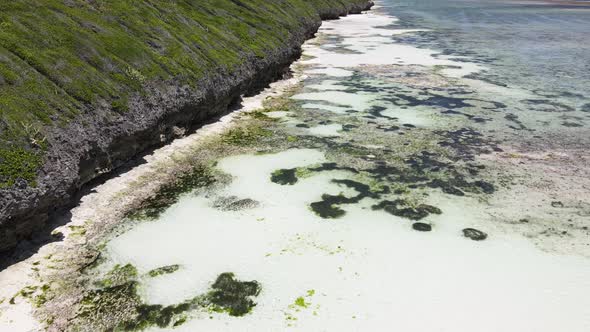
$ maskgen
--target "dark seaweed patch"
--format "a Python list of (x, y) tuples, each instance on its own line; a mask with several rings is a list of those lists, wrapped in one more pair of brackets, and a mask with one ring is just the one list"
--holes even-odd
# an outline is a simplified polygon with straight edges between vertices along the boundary
[(428, 171), (429, 172), (437, 172), (445, 168), (453, 170), (454, 166), (447, 163), (441, 162), (435, 159), (436, 155), (427, 151), (423, 151), (418, 155), (414, 155), (408, 158), (406, 162), (411, 168), (417, 171), (422, 172)]
[(520, 121), (518, 116), (514, 114), (510, 113), (505, 116), (505, 119), (515, 124), (516, 126), (513, 125), (509, 126), (511, 128), (517, 130), (528, 130), (524, 124)]
[(569, 127), (582, 127), (584, 126), (580, 123), (566, 121), (562, 123), (562, 126)]
[[(89, 327), (93, 330), (112, 330), (139, 331), (154, 326), (165, 328), (169, 326), (178, 326), (186, 321), (185, 313), (189, 311), (204, 308), (219, 312), (226, 312), (232, 316), (242, 316), (250, 312), (256, 304), (251, 298), (260, 294), (261, 286), (257, 281), (242, 281), (235, 279), (234, 273), (221, 273), (213, 284), (210, 291), (205, 294), (196, 296), (181, 303), (165, 306), (157, 304), (143, 304), (138, 294), (138, 282), (134, 280), (127, 281), (121, 284), (94, 290), (88, 291), (80, 302), (80, 307), (74, 325)], [(175, 265), (155, 270), (175, 271)]]
[(410, 205), (406, 200), (401, 199), (397, 199), (393, 201), (385, 200), (377, 204), (372, 206), (372, 210), (383, 210), (391, 214), (396, 216), (401, 217), (412, 220), (420, 220), (432, 214), (441, 214), (442, 212), (440, 209), (432, 205), (422, 204), (415, 206)]
[(488, 75), (483, 76), (483, 73), (475, 73), (464, 76), (464, 78), (466, 78), (473, 79), (482, 81), (491, 84), (503, 87), (508, 87), (508, 85), (497, 80), (497, 75), (496, 77), (492, 77)]
[(491, 194), (495, 192), (495, 188), (494, 185), (488, 182), (480, 180), (471, 183), (471, 182), (466, 181), (462, 176), (458, 175), (454, 178), (451, 178), (447, 180), (435, 179), (427, 183), (427, 186), (431, 188), (439, 188), (445, 193), (458, 196), (464, 196), (464, 192), (460, 189), (470, 192), (482, 192), (486, 194)]
[(294, 169), (282, 169), (275, 171), (271, 174), (271, 181), (278, 184), (283, 185), (294, 185), (298, 180), (296, 174), (296, 168), (292, 168)]
[(242, 316), (250, 312), (256, 304), (251, 298), (252, 296), (256, 296), (260, 293), (261, 287), (257, 281), (242, 281), (236, 280), (233, 273), (222, 273), (212, 286), (213, 290), (207, 295), (207, 300), (215, 306), (220, 309), (227, 312), (232, 316)]
[(532, 91), (533, 93), (542, 97), (551, 98), (561, 97), (572, 98), (578, 98), (582, 99), (586, 97), (585, 96), (580, 94), (574, 93), (567, 91), (545, 91), (537, 89)]
[[(143, 330), (151, 326), (157, 326), (161, 328), (167, 328), (174, 320), (174, 326), (179, 322), (174, 319), (181, 314), (199, 307), (199, 300), (191, 300), (180, 304), (166, 306), (160, 305), (148, 305), (144, 304), (140, 305), (136, 308), (137, 315), (133, 320), (129, 320), (124, 322), (119, 325), (119, 328), (128, 331), (134, 331)], [(183, 317), (178, 317), (178, 320), (187, 319)]]
[(341, 217), (345, 215), (345, 211), (334, 205), (342, 204), (348, 199), (342, 195), (336, 196), (332, 195), (324, 194), (321, 201), (311, 203), (310, 207), (316, 214), (322, 218), (327, 219), (333, 219)]
[(400, 130), (400, 127), (395, 125), (388, 126), (382, 125), (377, 125), (376, 128), (385, 132), (391, 132)]
[(355, 204), (367, 197), (375, 198), (379, 198), (382, 194), (386, 194), (390, 192), (389, 187), (384, 187), (377, 192), (372, 191), (368, 185), (356, 181), (345, 179), (335, 179), (331, 181), (334, 183), (340, 184), (353, 189), (358, 192), (358, 195), (351, 197), (347, 197), (341, 194), (339, 195), (334, 195), (324, 194), (321, 201), (311, 203), (310, 208), (319, 216), (326, 219), (333, 219), (341, 217), (345, 215), (345, 211), (341, 209), (338, 205), (349, 204)]
[(424, 98), (418, 98), (412, 95), (396, 93), (391, 97), (384, 98), (381, 100), (387, 101), (395, 105), (400, 106), (414, 107), (418, 106), (422, 106), (437, 107), (445, 109), (454, 109), (461, 108), (471, 107), (475, 106), (465, 101), (469, 100), (468, 99), (456, 97), (450, 97), (428, 93), (428, 97)]
[(358, 128), (358, 126), (350, 124), (345, 124), (341, 127), (343, 128), (342, 130), (346, 132), (351, 131), (353, 129)]
[(436, 131), (435, 133), (441, 136), (446, 140), (439, 142), (439, 146), (448, 147), (454, 149), (460, 159), (471, 161), (476, 154), (487, 154), (493, 151), (501, 151), (497, 144), (491, 140), (484, 137), (481, 133), (469, 128), (462, 128), (455, 131)]
[(442, 114), (459, 115), (463, 116), (474, 122), (479, 123), (483, 123), (487, 121), (491, 121), (491, 119), (482, 118), (477, 116), (472, 115), (467, 113), (454, 110), (446, 110), (441, 112)]
[(370, 115), (376, 118), (383, 118), (391, 120), (396, 120), (399, 118), (394, 117), (390, 117), (382, 114), (383, 111), (387, 109), (386, 107), (378, 106), (372, 106), (369, 112)]
[(355, 169), (351, 167), (344, 167), (332, 162), (333, 163), (324, 163), (317, 167), (309, 168), (307, 169), (310, 171), (317, 172), (328, 171), (341, 170), (348, 171), (354, 173), (358, 173), (358, 170)]
[(571, 112), (575, 110), (574, 108), (568, 105), (562, 103), (549, 100), (537, 99), (527, 99), (522, 101), (522, 102), (531, 106), (533, 106), (529, 108), (534, 111), (545, 112)]
[(471, 239), (475, 241), (481, 241), (486, 239), (487, 238), (487, 234), (486, 233), (476, 229), (470, 228), (466, 228), (462, 231), (464, 236)]

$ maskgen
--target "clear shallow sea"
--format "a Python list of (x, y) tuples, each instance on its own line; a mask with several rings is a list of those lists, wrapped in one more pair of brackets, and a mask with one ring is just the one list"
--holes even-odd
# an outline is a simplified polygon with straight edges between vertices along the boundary
[[(380, 4), (387, 7), (388, 11), (400, 19), (400, 23), (403, 27), (433, 30), (422, 34), (404, 37), (404, 41), (418, 46), (440, 50), (446, 54), (471, 56), (473, 61), (485, 63), (491, 70), (489, 74), (497, 82), (560, 95), (567, 98), (571, 94), (583, 95), (586, 102), (590, 99), (590, 3), (580, 1), (573, 5), (565, 1), (542, 2), (530, 1), (462, 0), (383, 0)], [(581, 100), (569, 100), (578, 104)]]

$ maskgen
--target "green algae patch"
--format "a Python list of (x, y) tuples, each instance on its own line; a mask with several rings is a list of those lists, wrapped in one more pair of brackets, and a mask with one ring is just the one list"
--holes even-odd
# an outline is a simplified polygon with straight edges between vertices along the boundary
[(83, 236), (85, 235), (87, 231), (85, 227), (86, 226), (75, 225), (71, 225), (67, 227), (70, 229), (70, 236), (77, 237)]
[(142, 202), (138, 208), (128, 213), (125, 217), (135, 220), (152, 220), (156, 219), (169, 207), (178, 201), (181, 195), (188, 193), (197, 188), (201, 188), (209, 186), (216, 182), (215, 177), (210, 168), (200, 166), (195, 168), (189, 172), (180, 176), (172, 183), (167, 184), (163, 186), (151, 197)]
[(49, 292), (51, 288), (49, 284), (44, 284), (40, 286), (36, 285), (31, 285), (23, 287), (22, 289), (9, 299), (9, 304), (15, 304), (18, 297), (28, 300), (32, 305), (38, 308), (45, 304), (50, 297)]
[(258, 125), (252, 125), (241, 127), (233, 128), (227, 131), (222, 137), (222, 142), (232, 145), (239, 146), (249, 146), (255, 144), (260, 138), (273, 136), (273, 132)]
[(296, 175), (297, 168), (292, 168), (294, 169), (282, 169), (275, 171), (271, 174), (271, 181), (274, 183), (282, 185), (293, 185), (298, 182), (298, 179)]
[(136, 281), (132, 281), (119, 285), (88, 291), (84, 296), (80, 303), (74, 326), (83, 327), (92, 327), (96, 330), (108, 330), (118, 325), (118, 322), (130, 319), (136, 315), (136, 309), (140, 304), (140, 299), (137, 291), (138, 285)]
[(279, 120), (280, 119), (270, 117), (266, 114), (265, 113), (269, 111), (263, 110), (258, 110), (260, 111), (256, 111), (248, 112), (247, 115), (254, 119), (262, 121), (273, 122), (275, 122)]
[[(294, 325), (298, 319), (297, 315), (301, 312), (310, 308), (312, 305), (311, 299), (315, 294), (315, 290), (311, 289), (313, 290), (308, 290), (304, 296), (300, 296), (295, 299), (293, 303), (289, 305), (287, 309), (283, 311), (283, 312), (287, 326), (294, 326)], [(313, 315), (316, 316), (318, 315), (319, 305), (315, 305), (313, 309)]]
[(294, 303), (295, 305), (303, 308), (307, 308), (309, 305), (310, 304), (306, 302), (304, 297), (298, 297), (295, 301)]
[(161, 267), (151, 270), (148, 272), (148, 276), (153, 278), (154, 277), (160, 276), (162, 275), (174, 273), (180, 269), (180, 265), (176, 264), (172, 265), (170, 265)]
[(137, 270), (134, 266), (130, 264), (122, 265), (117, 264), (106, 274), (105, 278), (97, 282), (97, 285), (103, 287), (109, 287), (123, 284), (132, 281), (137, 278), (138, 274)]

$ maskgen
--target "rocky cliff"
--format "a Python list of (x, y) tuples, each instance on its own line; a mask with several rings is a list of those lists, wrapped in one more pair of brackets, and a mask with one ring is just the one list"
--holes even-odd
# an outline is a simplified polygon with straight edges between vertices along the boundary
[(40, 228), (56, 213), (71, 205), (81, 187), (102, 174), (113, 171), (145, 150), (161, 145), (213, 118), (224, 113), (245, 94), (251, 94), (283, 75), (290, 63), (300, 56), (302, 43), (316, 32), (323, 19), (334, 19), (350, 13), (359, 13), (373, 5), (369, 0), (181, 0), (177, 1), (85, 0), (15, 0), (0, 4), (0, 251), (11, 248)]

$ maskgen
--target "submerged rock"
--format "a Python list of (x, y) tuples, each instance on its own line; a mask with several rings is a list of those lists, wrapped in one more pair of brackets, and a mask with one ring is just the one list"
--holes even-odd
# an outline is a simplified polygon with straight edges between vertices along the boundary
[(551, 201), (551, 206), (556, 208), (560, 208), (564, 207), (564, 206), (563, 202), (559, 201), (553, 201), (552, 203)]
[(464, 236), (471, 239), (475, 241), (481, 241), (486, 239), (487, 238), (487, 234), (486, 233), (476, 229), (470, 228), (464, 228), (463, 231)]
[(412, 225), (412, 227), (413, 229), (418, 231), (427, 232), (432, 230), (432, 226), (429, 224), (424, 223), (420, 222), (417, 222)]
[(231, 196), (229, 197), (223, 197), (218, 199), (213, 203), (213, 207), (223, 211), (237, 211), (255, 208), (261, 204), (259, 202), (248, 198), (242, 199), (235, 196)]

